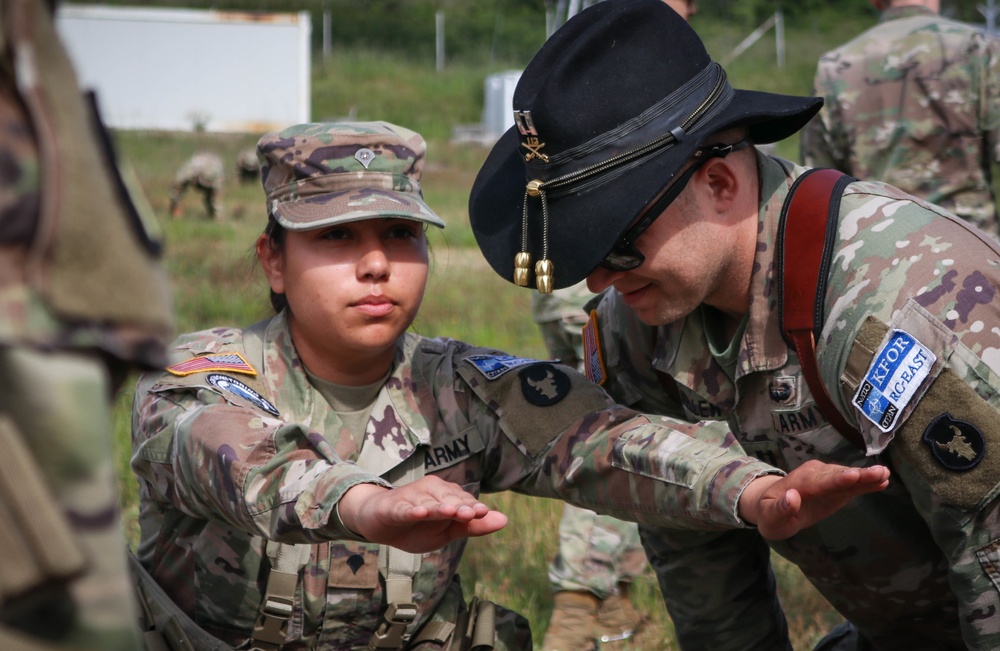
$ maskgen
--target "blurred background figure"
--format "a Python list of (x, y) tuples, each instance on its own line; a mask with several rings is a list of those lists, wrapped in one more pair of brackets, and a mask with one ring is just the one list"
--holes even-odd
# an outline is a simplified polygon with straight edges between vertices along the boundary
[[(636, 525), (574, 506), (565, 504), (559, 527), (559, 549), (549, 567), (549, 577), (554, 593), (554, 608), (542, 646), (543, 651), (587, 651), (596, 648), (597, 641), (627, 640), (639, 630), (644, 618), (632, 605), (627, 594), (630, 584), (647, 566)], [(547, 294), (532, 292), (532, 318), (539, 328), (550, 358), (582, 371), (584, 358), (582, 330), (589, 316), (583, 306), (594, 296), (587, 288), (585, 281)]]
[(995, 198), (991, 186), (991, 164), (999, 160), (998, 137), (1000, 130), (1000, 50), (996, 41), (979, 28), (939, 16), (940, 0), (871, 0), (882, 13), (878, 24), (844, 45), (823, 55), (818, 63), (813, 92), (826, 100), (823, 108), (801, 134), (801, 155), (804, 165), (834, 168), (858, 178), (883, 181), (950, 211), (996, 237), (998, 226)]
[(134, 202), (116, 165), (108, 133), (101, 126), (92, 96), (81, 95), (74, 70), (54, 28), (50, 5), (42, 0), (0, 0), (0, 171), (0, 375), (4, 380), (0, 398), (0, 564), (0, 649), (7, 651), (58, 649), (132, 651), (140, 648), (136, 609), (126, 563), (126, 543), (120, 528), (115, 476), (111, 401), (130, 370), (162, 366), (171, 326), (166, 279), (158, 260), (161, 243), (146, 230), (155, 221), (145, 202)]
[(223, 219), (222, 204), (222, 188), (224, 180), (223, 162), (217, 154), (206, 151), (196, 153), (182, 164), (175, 176), (170, 192), (170, 215), (176, 218), (181, 216), (180, 200), (188, 188), (192, 187), (202, 193), (207, 213), (210, 218), (219, 220)]
[(259, 177), (260, 171), (260, 166), (254, 147), (242, 149), (238, 152), (236, 165), (238, 178), (241, 184), (255, 183)]

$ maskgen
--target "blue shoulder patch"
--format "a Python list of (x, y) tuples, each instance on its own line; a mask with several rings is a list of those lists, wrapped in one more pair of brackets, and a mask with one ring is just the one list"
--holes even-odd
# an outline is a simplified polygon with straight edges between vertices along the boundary
[(245, 384), (229, 376), (218, 374), (211, 374), (206, 378), (210, 384), (222, 390), (226, 391), (244, 399), (261, 409), (277, 417), (279, 416), (279, 412), (274, 405), (265, 399), (258, 393)]
[(538, 363), (540, 360), (521, 358), (509, 355), (472, 355), (464, 359), (469, 362), (489, 380), (493, 380), (514, 369), (529, 364)]

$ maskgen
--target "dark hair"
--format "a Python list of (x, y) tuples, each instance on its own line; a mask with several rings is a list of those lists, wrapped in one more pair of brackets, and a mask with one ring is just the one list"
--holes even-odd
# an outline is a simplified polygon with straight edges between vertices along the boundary
[[(267, 238), (267, 242), (272, 251), (277, 252), (283, 250), (285, 245), (287, 231), (275, 218), (273, 214), (269, 214), (268, 221), (263, 233)], [(282, 293), (277, 293), (273, 289), (269, 289), (269, 296), (271, 305), (275, 313), (279, 313), (283, 310), (288, 308), (288, 302), (286, 296)]]

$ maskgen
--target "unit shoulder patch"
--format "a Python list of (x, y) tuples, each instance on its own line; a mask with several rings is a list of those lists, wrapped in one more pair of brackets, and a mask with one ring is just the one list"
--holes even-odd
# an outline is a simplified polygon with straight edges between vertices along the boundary
[(569, 392), (571, 385), (570, 380), (566, 373), (551, 364), (545, 363), (538, 363), (526, 367), (519, 372), (522, 394), (528, 402), (537, 406), (551, 406), (562, 400)]
[(924, 430), (922, 439), (928, 446), (932, 455), (944, 468), (955, 471), (967, 471), (975, 467), (983, 458), (986, 446), (983, 434), (979, 429), (970, 423), (952, 417), (950, 413), (943, 413), (932, 421)]

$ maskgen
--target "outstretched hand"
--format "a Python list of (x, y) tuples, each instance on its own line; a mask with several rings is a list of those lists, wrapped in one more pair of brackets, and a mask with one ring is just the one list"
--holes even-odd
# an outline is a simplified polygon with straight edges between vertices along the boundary
[(756, 524), (761, 534), (767, 539), (776, 540), (786, 539), (837, 511), (853, 498), (864, 494), (884, 490), (889, 484), (889, 470), (884, 466), (853, 468), (810, 460), (784, 477), (772, 475), (759, 477), (750, 483), (741, 495), (738, 507), (740, 517), (748, 522)]
[(507, 522), (507, 517), (498, 511), (494, 511), (456, 484), (428, 475), (408, 484), (390, 489), (374, 484), (360, 484), (349, 489), (340, 500), (338, 509), (342, 522), (350, 529), (372, 542), (384, 544), (413, 553), (422, 553), (436, 550), (457, 539), (487, 535), (503, 529)]

